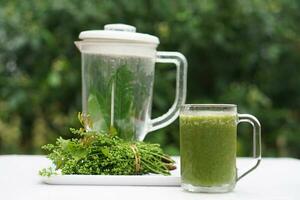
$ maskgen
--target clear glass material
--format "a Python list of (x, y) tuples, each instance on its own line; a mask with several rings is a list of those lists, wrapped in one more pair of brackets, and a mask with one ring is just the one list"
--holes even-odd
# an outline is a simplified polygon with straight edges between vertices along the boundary
[[(182, 187), (186, 190), (193, 192), (228, 192), (234, 189), (236, 182), (256, 168), (259, 164), (261, 159), (261, 130), (259, 122), (254, 116), (247, 114), (237, 114), (237, 105), (229, 104), (188, 104), (181, 107), (180, 118), (180, 144), (181, 166), (181, 173)], [(257, 162), (253, 167), (241, 175), (237, 176), (236, 163), (236, 152), (237, 130), (237, 125), (241, 122), (249, 122), (253, 127), (253, 155)]]
[(150, 118), (151, 106), (152, 90), (154, 79), (154, 59), (147, 57), (122, 56), (116, 55), (111, 55), (83, 54), (82, 58), (83, 62), (83, 66), (82, 70), (83, 74), (83, 112), (89, 114), (93, 122), (93, 129), (104, 133), (108, 133), (111, 131), (117, 131), (118, 136), (128, 140), (138, 139), (136, 137), (147, 131), (147, 123)]
[[(121, 54), (119, 52), (110, 54), (94, 53), (90, 52), (82, 52), (82, 91), (83, 113), (89, 115), (93, 122), (93, 129), (105, 133), (115, 132), (122, 138), (128, 140), (143, 140), (147, 133), (166, 126), (173, 122), (178, 117), (180, 106), (184, 104), (186, 93), (186, 76), (187, 64), (183, 55), (176, 52), (159, 52), (147, 55), (127, 53)], [(177, 68), (177, 74), (176, 95), (174, 103), (170, 110), (165, 114), (155, 119), (151, 119), (152, 96), (155, 72), (155, 62), (173, 63)], [(85, 44), (76, 44), (80, 47)]]

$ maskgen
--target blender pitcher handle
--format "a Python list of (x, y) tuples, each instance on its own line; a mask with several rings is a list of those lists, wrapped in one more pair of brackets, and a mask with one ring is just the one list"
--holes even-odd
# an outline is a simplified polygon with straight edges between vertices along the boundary
[(257, 160), (256, 161), (255, 165), (241, 175), (237, 177), (237, 181), (238, 181), (245, 176), (257, 168), (261, 161), (261, 127), (260, 123), (257, 118), (252, 115), (248, 114), (238, 114), (238, 123), (246, 122), (251, 124), (253, 128), (253, 158)]
[(187, 75), (187, 61), (185, 57), (181, 53), (177, 52), (169, 52), (159, 51), (161, 52), (157, 52), (156, 59), (156, 63), (171, 63), (175, 64), (177, 70), (176, 77), (176, 93), (175, 100), (173, 104), (167, 113), (166, 113), (161, 116), (151, 120), (150, 125), (148, 132), (154, 131), (164, 127), (170, 124), (178, 117), (179, 113), (180, 106), (184, 104), (186, 99), (186, 87), (187, 83), (186, 79)]

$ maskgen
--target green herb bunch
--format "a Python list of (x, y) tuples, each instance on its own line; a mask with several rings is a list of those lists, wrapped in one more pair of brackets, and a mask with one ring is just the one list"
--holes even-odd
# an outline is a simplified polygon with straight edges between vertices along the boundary
[[(45, 150), (50, 152), (47, 157), (53, 162), (57, 169), (54, 170), (50, 168), (41, 170), (39, 175), (48, 176), (55, 174), (58, 169), (63, 174), (74, 174), (97, 175), (139, 175), (151, 173), (169, 175), (171, 170), (176, 168), (175, 163), (169, 156), (164, 153), (159, 144), (153, 144), (137, 141), (126, 141), (120, 138), (115, 134), (106, 134), (94, 131), (86, 130), (89, 128), (71, 129), (69, 130), (78, 137), (77, 138), (69, 139), (58, 138), (55, 144), (49, 144), (42, 147)], [(92, 125), (88, 119), (79, 114), (79, 118), (84, 127), (91, 127)]]

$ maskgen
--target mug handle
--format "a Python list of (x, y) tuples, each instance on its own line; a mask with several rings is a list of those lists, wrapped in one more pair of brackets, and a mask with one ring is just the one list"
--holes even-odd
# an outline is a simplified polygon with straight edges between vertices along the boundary
[(184, 104), (186, 99), (186, 88), (187, 82), (186, 84), (187, 70), (187, 61), (183, 54), (182, 54), (178, 52), (172, 52), (158, 51), (156, 57), (156, 63), (171, 63), (175, 64), (177, 70), (176, 75), (176, 94), (174, 103), (168, 111), (168, 112), (150, 121), (150, 125), (147, 132), (151, 132), (157, 130), (166, 126), (170, 124), (178, 117), (179, 113), (180, 106)]
[(250, 123), (252, 125), (253, 129), (253, 158), (256, 159), (256, 164), (237, 178), (237, 182), (238, 181), (242, 178), (247, 175), (255, 169), (257, 168), (261, 161), (261, 127), (260, 123), (257, 118), (252, 115), (248, 114), (238, 114), (238, 124), (244, 122)]

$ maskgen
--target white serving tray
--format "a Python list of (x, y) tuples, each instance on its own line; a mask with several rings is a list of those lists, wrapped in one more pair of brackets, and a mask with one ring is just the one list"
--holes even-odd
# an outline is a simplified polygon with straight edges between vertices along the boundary
[(172, 171), (170, 176), (158, 175), (159, 174), (139, 175), (55, 175), (48, 177), (41, 177), (41, 180), (43, 183), (57, 185), (101, 185), (132, 186), (180, 186), (180, 179), (179, 158), (175, 157), (176, 165), (177, 169)]

